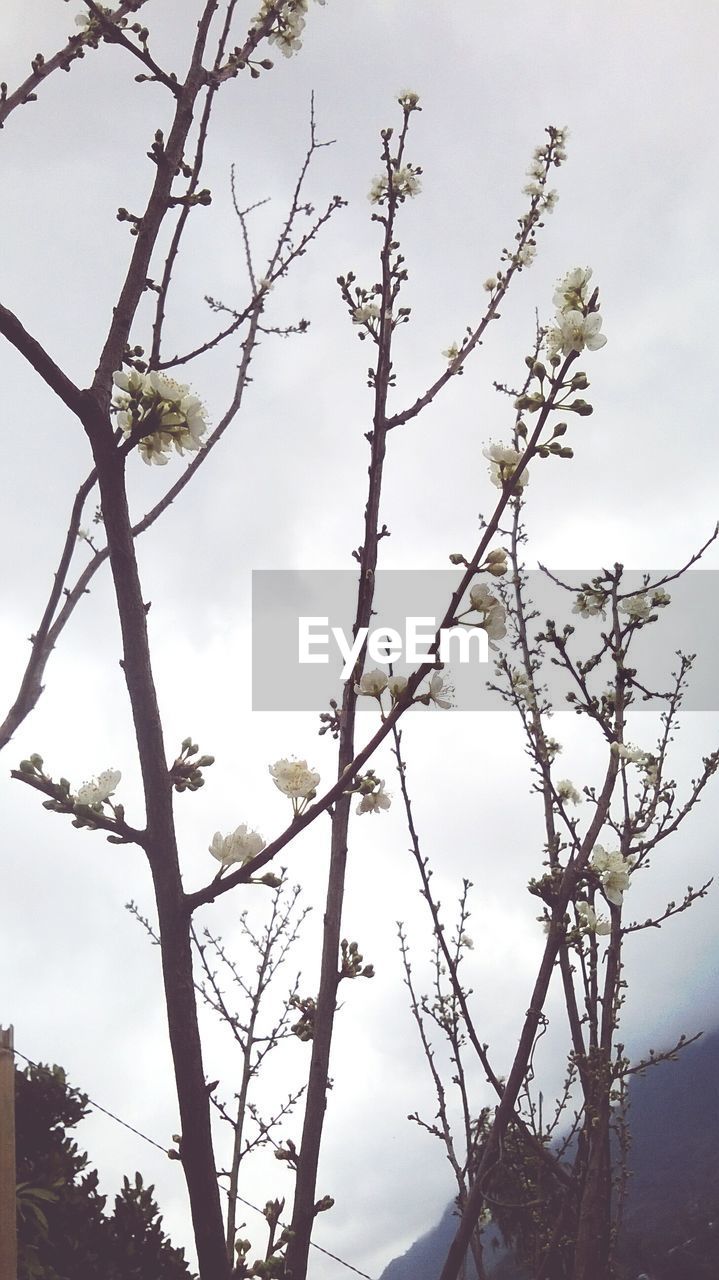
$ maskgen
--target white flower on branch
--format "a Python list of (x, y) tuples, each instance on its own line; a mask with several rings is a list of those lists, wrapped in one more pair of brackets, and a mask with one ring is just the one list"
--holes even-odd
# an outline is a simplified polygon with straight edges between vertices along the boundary
[(391, 804), (391, 797), (384, 790), (384, 780), (371, 778), (374, 784), (374, 789), (363, 794), (358, 805), (356, 810), (357, 814), (370, 813), (377, 813), (382, 810), (386, 810), (390, 808)]
[(476, 584), (470, 591), (470, 600), (472, 608), (482, 616), (478, 626), (485, 630), (490, 640), (498, 640), (503, 638), (507, 635), (506, 622), (506, 611), (500, 600), (492, 594), (484, 584)]
[(607, 597), (604, 592), (598, 591), (586, 590), (578, 593), (572, 612), (586, 619), (595, 616), (600, 615), (603, 619), (605, 615), (604, 611)]
[(590, 267), (582, 268), (577, 267), (568, 272), (558, 284), (553, 297), (553, 303), (559, 312), (566, 312), (576, 310), (583, 310), (589, 303), (589, 282), (593, 273)]
[(651, 612), (651, 605), (644, 594), (639, 593), (632, 596), (621, 602), (619, 606), (619, 611), (634, 621), (643, 621), (647, 619)]
[(219, 831), (215, 833), (209, 848), (210, 853), (225, 866), (237, 863), (244, 864), (261, 852), (265, 847), (265, 840), (255, 831), (248, 830), (246, 824), (241, 824), (230, 834), (223, 836)]
[(397, 100), (402, 107), (409, 111), (418, 110), (419, 96), (415, 91), (408, 89), (404, 89), (400, 91)]
[(355, 683), (354, 690), (357, 695), (379, 698), (384, 691), (388, 686), (388, 677), (383, 671), (376, 669), (362, 675), (358, 683)]
[(379, 305), (372, 303), (365, 303), (354, 308), (352, 314), (353, 323), (365, 323), (373, 319), (378, 319), (381, 313)]
[(497, 548), (489, 553), (486, 559), (484, 567), (492, 576), (499, 577), (504, 576), (508, 571), (507, 553), (501, 548)]
[(293, 800), (308, 800), (313, 798), (320, 781), (319, 773), (312, 771), (308, 766), (306, 760), (293, 760), (284, 758), (268, 768), (278, 789)]
[(556, 785), (556, 792), (559, 799), (564, 802), (578, 805), (583, 802), (583, 797), (571, 781), (567, 779), (562, 779)]
[(101, 773), (96, 779), (84, 784), (77, 792), (76, 801), (80, 804), (98, 808), (114, 793), (121, 778), (121, 771), (109, 769)]
[[(268, 43), (276, 45), (285, 57), (290, 57), (301, 48), (303, 31), (306, 24), (306, 16), (308, 9), (308, 0), (286, 0), (285, 4), (279, 9), (268, 37)], [(261, 8), (251, 24), (255, 29), (263, 23), (271, 9), (276, 6), (276, 0), (262, 0)], [(323, 6), (326, 0), (317, 0)]]
[(612, 743), (612, 750), (619, 758), (637, 766), (645, 775), (646, 783), (651, 786), (655, 786), (658, 780), (659, 766), (655, 756), (638, 748), (632, 748), (628, 744)]
[[(489, 461), (490, 478), (493, 484), (500, 489), (511, 480), (523, 456), (514, 447), (492, 442), (488, 448), (483, 450), (483, 454)], [(518, 488), (521, 489), (525, 487), (529, 479), (528, 470), (524, 469), (518, 481)]]
[(596, 845), (591, 862), (593, 868), (599, 876), (603, 893), (609, 902), (617, 906), (622, 906), (623, 894), (629, 887), (632, 859), (627, 859), (618, 851), (608, 852), (600, 845)]
[(430, 679), (428, 692), (426, 693), (427, 704), (432, 703), (442, 709), (448, 709), (452, 706), (451, 695), (454, 691), (439, 672), (435, 672)]
[(557, 314), (556, 325), (549, 330), (546, 341), (547, 350), (550, 357), (561, 352), (565, 355), (575, 352), (580, 352), (586, 348), (591, 351), (598, 350), (606, 344), (607, 339), (600, 331), (602, 324), (602, 317), (595, 311), (585, 316), (581, 311), (572, 310)]
[(387, 688), (391, 696), (394, 701), (398, 700), (404, 692), (408, 682), (406, 677), (397, 675), (392, 675), (387, 682)]
[[(421, 191), (421, 171), (409, 163), (391, 171), (391, 181), (392, 191), (398, 201), (402, 201), (407, 198), (412, 198)], [(374, 177), (368, 195), (371, 204), (381, 204), (387, 199), (389, 190), (389, 176), (385, 173)]]
[(577, 905), (577, 912), (580, 918), (580, 924), (584, 926), (588, 931), (593, 932), (598, 935), (610, 935), (612, 926), (610, 922), (603, 917), (598, 917), (594, 908), (588, 902), (580, 901)]
[(510, 677), (512, 690), (517, 698), (522, 700), (530, 707), (536, 706), (536, 699), (530, 682), (525, 672), (517, 669), (510, 672)]
[(117, 412), (117, 424), (127, 438), (137, 428), (144, 433), (138, 444), (139, 452), (146, 463), (166, 464), (173, 448), (181, 455), (186, 451), (195, 452), (203, 446), (202, 438), (207, 429), (207, 416), (204, 406), (187, 385), (179, 383), (157, 371), (144, 374), (134, 370), (118, 370), (113, 375), (115, 390), (113, 404)]
[(515, 253), (515, 261), (518, 265), (527, 267), (531, 265), (535, 258), (537, 251), (537, 247), (535, 243), (530, 241)]

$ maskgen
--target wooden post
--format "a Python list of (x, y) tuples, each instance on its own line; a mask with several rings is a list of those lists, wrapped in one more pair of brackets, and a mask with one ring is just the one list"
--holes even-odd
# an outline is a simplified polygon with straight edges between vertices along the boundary
[(13, 1027), (6, 1029), (0, 1028), (0, 1280), (17, 1280), (16, 1178), (15, 1129), (15, 1084)]

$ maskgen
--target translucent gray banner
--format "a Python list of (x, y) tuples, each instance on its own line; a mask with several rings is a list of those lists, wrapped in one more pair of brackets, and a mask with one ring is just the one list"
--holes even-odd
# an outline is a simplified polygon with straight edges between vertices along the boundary
[[(252, 706), (257, 711), (324, 711), (332, 698), (341, 703), (344, 673), (353, 665), (345, 657), (352, 638), (358, 579), (355, 571), (259, 571), (252, 574)], [(693, 570), (662, 588), (672, 598), (668, 607), (649, 607), (656, 620), (634, 633), (627, 660), (650, 697), (635, 692), (634, 710), (660, 711), (666, 703), (658, 695), (671, 691), (678, 651), (697, 655), (688, 678), (684, 710), (719, 711), (719, 676), (716, 659), (716, 638), (719, 619), (719, 572)], [(376, 573), (375, 613), (370, 636), (376, 650), (365, 658), (364, 671), (389, 669), (378, 647), (382, 638), (375, 633), (391, 629), (395, 651), (392, 662), (395, 674), (407, 676), (418, 666), (460, 580), (461, 571), (387, 570)], [(512, 709), (490, 685), (507, 686), (507, 677), (497, 672), (497, 658), (504, 658), (515, 671), (522, 667), (510, 618), (507, 637), (487, 643), (486, 633), (473, 630), (469, 653), (460, 654), (460, 641), (449, 639), (449, 656), (441, 675), (453, 687), (452, 708), (467, 711)], [(579, 588), (597, 576), (597, 571), (553, 571), (553, 575), (573, 590), (566, 590), (541, 571), (531, 571), (526, 576), (525, 599), (531, 603), (530, 637), (543, 630), (547, 619), (553, 620), (559, 633), (568, 624), (576, 629), (567, 643), (572, 659), (586, 661), (599, 647), (610, 622), (599, 614), (583, 617), (574, 612)], [(568, 673), (549, 661), (556, 654), (548, 647), (537, 680), (543, 691), (541, 699), (556, 711), (570, 708), (566, 695), (577, 688)], [(621, 595), (642, 593), (647, 578), (654, 585), (669, 574), (658, 570), (623, 572)], [(587, 678), (592, 692), (599, 697), (612, 679), (612, 666), (606, 656)], [(512, 590), (511, 581), (482, 574), (474, 578), (496, 596)], [(651, 584), (644, 597), (651, 606)], [(366, 698), (367, 710), (376, 705)], [(479, 620), (476, 611), (468, 620)]]

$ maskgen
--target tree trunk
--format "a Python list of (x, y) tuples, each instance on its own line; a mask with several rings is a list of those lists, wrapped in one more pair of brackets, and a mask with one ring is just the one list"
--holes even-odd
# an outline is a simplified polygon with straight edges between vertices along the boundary
[(129, 694), (141, 768), (147, 819), (145, 849), (152, 871), (160, 931), (162, 964), (168, 1023), (182, 1130), (181, 1156), (188, 1188), (201, 1280), (227, 1280), (230, 1275), (211, 1134), (210, 1105), (205, 1082), (193, 979), (189, 916), (182, 885), (174, 821), (171, 782), (166, 761), (162, 725), (152, 671), (144, 605), (128, 511), (123, 460), (116, 447), (104, 415), (94, 411), (86, 422), (96, 459), (105, 527), (123, 642), (122, 665)]

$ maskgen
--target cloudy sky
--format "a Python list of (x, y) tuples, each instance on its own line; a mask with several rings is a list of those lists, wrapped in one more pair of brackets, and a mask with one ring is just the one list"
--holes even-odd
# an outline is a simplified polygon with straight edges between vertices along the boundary
[[(573, 266), (591, 264), (601, 291), (607, 347), (587, 358), (595, 415), (571, 425), (575, 461), (538, 465), (528, 492), (529, 564), (591, 571), (618, 560), (633, 568), (675, 568), (685, 562), (717, 522), (714, 346), (717, 8), (705, 3), (491, 0), (332, 0), (310, 7), (303, 51), (256, 82), (238, 78), (222, 92), (206, 160), (213, 205), (196, 213), (168, 320), (168, 345), (186, 350), (214, 331), (204, 294), (238, 307), (248, 299), (242, 243), (229, 192), (232, 164), (242, 205), (268, 199), (250, 223), (258, 263), (271, 247), (306, 149), (313, 90), (319, 138), (336, 141), (317, 155), (307, 189), (319, 209), (337, 192), (349, 202), (268, 302), (272, 325), (311, 321), (306, 337), (263, 339), (242, 414), (187, 492), (141, 541), (140, 558), (169, 752), (188, 734), (218, 758), (203, 792), (177, 800), (185, 885), (192, 890), (210, 879), (209, 837), (247, 820), (269, 839), (288, 819), (266, 765), (285, 754), (305, 757), (330, 780), (334, 755), (313, 714), (252, 713), (249, 608), (252, 569), (351, 569), (364, 503), (370, 399), (365, 377), (368, 357), (340, 301), (335, 277), (351, 269), (368, 285), (375, 281), (378, 238), (366, 192), (380, 165), (379, 128), (399, 122), (396, 93), (408, 87), (422, 95), (407, 154), (424, 169), (422, 194), (401, 211), (413, 323), (398, 334), (396, 409), (412, 401), (443, 368), (442, 351), (482, 314), (481, 282), (495, 270), (524, 205), (524, 172), (547, 123), (569, 126), (569, 161), (556, 174), (559, 202), (542, 233), (536, 263), (520, 277), (471, 366), (412, 427), (392, 434), (382, 515), (393, 532), (381, 547), (384, 568), (445, 569), (449, 553), (474, 547), (478, 511), (491, 512), (493, 495), (481, 449), (509, 432), (508, 406), (491, 381), (519, 381), (536, 321), (549, 319), (555, 279)], [(101, 572), (52, 657), (41, 702), (4, 754), (0, 1024), (15, 1023), (17, 1046), (32, 1059), (63, 1063), (77, 1086), (163, 1144), (177, 1128), (157, 955), (123, 907), (130, 898), (152, 913), (150, 879), (139, 854), (74, 830), (7, 775), (32, 750), (76, 785), (109, 765), (122, 770), (122, 801), (141, 823), (139, 782), (108, 576)], [(118, 50), (105, 48), (43, 85), (38, 100), (12, 115), (1, 135), (3, 178), (1, 297), (79, 386), (90, 380), (132, 245), (116, 208), (141, 209), (153, 172), (145, 152), (170, 110), (161, 87), (133, 83), (137, 68)], [(405, 1118), (417, 1107), (431, 1118), (432, 1099), (403, 990), (394, 922), (405, 919), (421, 976), (429, 939), (399, 808), (353, 824), (345, 932), (375, 965), (378, 977), (342, 992), (319, 1192), (336, 1198), (316, 1238), (372, 1277), (438, 1218), (453, 1189), (440, 1149)], [(481, 1032), (499, 1072), (506, 1072), (543, 940), (525, 884), (541, 863), (542, 834), (518, 729), (508, 714), (413, 713), (404, 738), (421, 834), (448, 909), (463, 875), (474, 880), (471, 980)], [(90, 463), (83, 431), (10, 347), (2, 344), (2, 590), (0, 693), (9, 706), (55, 568), (70, 502)], [(634, 939), (626, 960), (632, 985), (623, 1032), (633, 1052), (715, 1023), (717, 895), (660, 932)], [(99, 1115), (81, 1133), (108, 1193), (137, 1166), (155, 1183), (174, 1241), (190, 1244), (180, 1167)], [(637, 917), (713, 874), (719, 795), (714, 791), (636, 889)], [(5, 0), (0, 37), (2, 78), (12, 91), (39, 50), (48, 58), (69, 32), (81, 2)], [(313, 911), (297, 960), (305, 993), (314, 991), (327, 838), (319, 823), (287, 853), (289, 876)], [(198, 5), (194, 0), (150, 0), (143, 10), (157, 60), (182, 75)], [(554, 721), (569, 778), (591, 784), (603, 764), (599, 744), (565, 713)], [(215, 422), (225, 407), (240, 352), (230, 346), (192, 369), (192, 383)], [(686, 782), (719, 735), (718, 715), (686, 715), (672, 772)], [(263, 913), (258, 890), (228, 895), (199, 919), (240, 950), (239, 912)], [(133, 513), (143, 514), (185, 462), (149, 470), (137, 457), (129, 468)], [(225, 1031), (207, 1022), (207, 1070), (231, 1095), (237, 1063)], [(246, 1195), (256, 1203), (289, 1189), (271, 1158), (250, 1173)], [(275, 1074), (290, 1087), (300, 1081), (308, 1050), (293, 1043)], [(549, 1088), (560, 1071), (561, 1008), (551, 1003), (558, 1032), (542, 1067)], [(637, 714), (630, 737), (649, 748), (655, 721)], [(335, 1280), (338, 1264), (313, 1256), (312, 1280)], [(389, 757), (376, 763), (392, 791)], [(299, 1140), (299, 1117), (283, 1133)], [(477, 1080), (477, 1107), (490, 1100)]]

